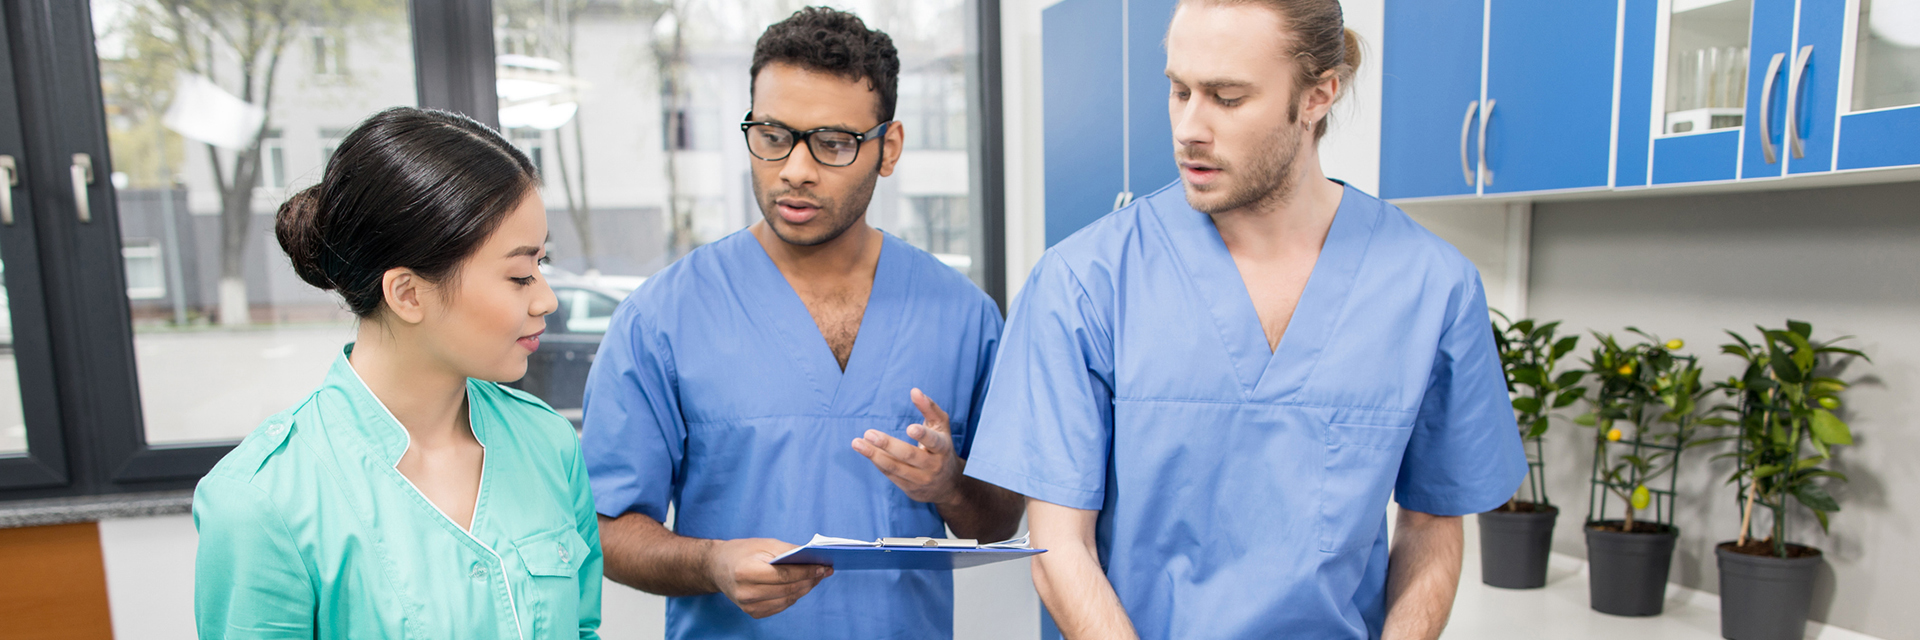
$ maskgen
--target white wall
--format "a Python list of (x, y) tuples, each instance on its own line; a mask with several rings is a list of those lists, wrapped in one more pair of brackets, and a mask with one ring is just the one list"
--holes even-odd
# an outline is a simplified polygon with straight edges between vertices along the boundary
[[(1920, 472), (1911, 462), (1920, 451), (1914, 416), (1920, 412), (1920, 340), (1915, 331), (1920, 308), (1920, 238), (1920, 183), (1535, 205), (1531, 303), (1536, 317), (1564, 320), (1568, 330), (1618, 332), (1630, 325), (1687, 342), (1687, 351), (1700, 356), (1708, 380), (1723, 380), (1737, 372), (1738, 360), (1717, 353), (1728, 328), (1752, 335), (1754, 323), (1780, 328), (1788, 318), (1813, 322), (1817, 338), (1857, 335), (1851, 346), (1867, 351), (1874, 363), (1850, 366), (1840, 377), (1857, 383), (1842, 399), (1858, 444), (1837, 449), (1834, 467), (1851, 477), (1851, 483), (1828, 485), (1842, 505), (1826, 535), (1805, 511), (1796, 516), (1793, 537), (1825, 550), (1826, 564), (1816, 583), (1814, 619), (1888, 639), (1920, 639), (1920, 610), (1910, 605), (1919, 594), (1920, 552), (1912, 546)], [(1737, 498), (1725, 484), (1730, 462), (1711, 458), (1729, 447), (1689, 452), (1680, 472), (1676, 523), (1683, 529), (1673, 569), (1675, 582), (1713, 593), (1718, 589), (1713, 545), (1738, 534)], [(1550, 490), (1563, 509), (1555, 549), (1576, 555), (1584, 551), (1580, 533), (1591, 455), (1589, 430), (1561, 422), (1547, 437)]]

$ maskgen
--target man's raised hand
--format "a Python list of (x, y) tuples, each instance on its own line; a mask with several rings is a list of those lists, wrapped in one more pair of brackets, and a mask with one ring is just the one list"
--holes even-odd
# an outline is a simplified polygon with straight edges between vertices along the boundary
[(863, 438), (852, 440), (852, 448), (873, 462), (874, 466), (916, 501), (924, 503), (945, 504), (955, 498), (963, 464), (955, 453), (948, 414), (917, 388), (910, 391), (913, 402), (923, 415), (923, 423), (907, 427), (907, 435), (917, 441), (917, 445), (908, 443), (877, 430), (868, 430)]

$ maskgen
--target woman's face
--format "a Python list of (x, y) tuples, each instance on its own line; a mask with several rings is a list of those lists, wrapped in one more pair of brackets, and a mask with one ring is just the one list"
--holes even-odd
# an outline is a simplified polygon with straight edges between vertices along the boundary
[(537, 191), (531, 190), (507, 215), (498, 228), (457, 268), (456, 275), (433, 295), (422, 296), (425, 316), (420, 327), (428, 349), (459, 373), (467, 377), (500, 382), (516, 381), (525, 375), (528, 356), (537, 349), (546, 324), (543, 317), (557, 310), (557, 299), (538, 268), (547, 236), (546, 212)]

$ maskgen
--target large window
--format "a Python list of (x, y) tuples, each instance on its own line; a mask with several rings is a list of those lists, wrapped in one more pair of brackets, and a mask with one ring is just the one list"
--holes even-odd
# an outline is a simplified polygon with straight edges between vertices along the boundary
[[(679, 256), (758, 220), (737, 120), (747, 107), (747, 66), (754, 38), (789, 11), (757, 1), (471, 0), (0, 0), (0, 190), (0, 318), (0, 500), (188, 488), (243, 435), (310, 393), (357, 326), (337, 296), (300, 282), (273, 238), (274, 213), (287, 196), (316, 182), (347, 131), (386, 106), (418, 104), (459, 111), (497, 128), (538, 163), (549, 208), (554, 284), (563, 302), (539, 371), (521, 384), (574, 416), (587, 365), (619, 300)], [(896, 177), (882, 181), (868, 214), (871, 223), (931, 252), (999, 297), (998, 186), (998, 135), (994, 83), (993, 0), (871, 0), (839, 3), (893, 36), (903, 57), (899, 117), (910, 136)]]
[[(638, 4), (565, 0), (494, 0), (500, 123), (523, 148), (540, 151), (550, 224), (554, 282), (622, 296), (681, 255), (762, 219), (750, 188), (750, 161), (737, 122), (749, 107), (749, 66), (753, 45), (766, 26), (790, 15), (793, 6), (752, 0), (701, 0)], [(889, 33), (902, 57), (896, 118), (904, 126), (908, 145), (894, 176), (880, 182), (868, 211), (868, 222), (926, 250), (985, 286), (989, 281), (981, 221), (970, 175), (981, 145), (970, 133), (972, 46), (952, 26), (967, 23), (976, 7), (965, 0), (872, 0), (825, 3), (857, 13), (869, 26)], [(548, 349), (535, 355), (525, 386), (564, 411), (577, 408), (592, 340), (576, 337), (584, 346)]]
[[(159, 0), (92, 0), (93, 21), (108, 128), (118, 204), (146, 443), (157, 445), (232, 441), (308, 394), (355, 328), (338, 298), (309, 286), (296, 277), (274, 238), (274, 213), (290, 193), (316, 183), (324, 171), (326, 139), (286, 134), (319, 131), (322, 123), (354, 122), (387, 106), (415, 104), (410, 32), (404, 0), (317, 0), (303, 4), (233, 0), (182, 3)], [(180, 283), (161, 296), (165, 278)]]

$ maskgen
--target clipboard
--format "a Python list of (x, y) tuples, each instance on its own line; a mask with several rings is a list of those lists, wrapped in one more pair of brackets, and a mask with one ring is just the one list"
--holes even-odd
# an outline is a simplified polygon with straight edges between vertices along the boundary
[(826, 565), (837, 570), (950, 570), (967, 568), (1034, 556), (1046, 550), (1029, 548), (1025, 537), (1001, 543), (981, 545), (972, 540), (923, 538), (884, 538), (871, 542), (816, 535), (812, 541), (775, 558), (771, 563), (776, 565), (791, 564)]

